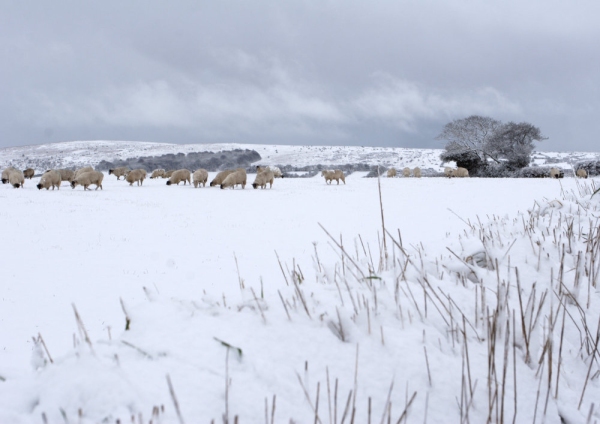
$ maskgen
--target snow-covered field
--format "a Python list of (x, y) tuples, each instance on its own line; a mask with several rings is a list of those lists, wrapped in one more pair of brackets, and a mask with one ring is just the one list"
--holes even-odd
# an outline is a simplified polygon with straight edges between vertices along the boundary
[(0, 258), (0, 423), (101, 422), (186, 422), (232, 421), (301, 423), (382, 422), (524, 422), (573, 423), (600, 420), (599, 356), (595, 355), (600, 309), (598, 285), (600, 197), (589, 198), (593, 180), (439, 179), (381, 179), (387, 254), (385, 259), (377, 179), (367, 179), (349, 175), (346, 185), (327, 186), (321, 178), (276, 180), (272, 190), (167, 187), (164, 180), (147, 180), (138, 188), (106, 175), (103, 190), (83, 192), (83, 188), (37, 191), (35, 178), (19, 190), (0, 185)]

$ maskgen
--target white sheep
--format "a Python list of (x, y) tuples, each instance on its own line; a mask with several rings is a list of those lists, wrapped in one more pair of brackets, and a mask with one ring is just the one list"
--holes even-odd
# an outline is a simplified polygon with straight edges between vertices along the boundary
[(71, 186), (73, 189), (78, 185), (82, 185), (84, 188), (84, 190), (88, 190), (88, 187), (92, 184), (96, 185), (95, 191), (99, 188), (103, 191), (102, 182), (105, 175), (101, 172), (92, 170), (90, 171), (79, 173), (77, 177), (71, 182)]
[(54, 188), (60, 189), (61, 181), (62, 183), (60, 173), (56, 170), (49, 170), (44, 173), (36, 187), (40, 190), (44, 188), (49, 191), (50, 185), (54, 191)]
[(274, 177), (274, 172), (270, 169), (268, 168), (258, 173), (257, 174), (254, 182), (252, 185), (255, 190), (258, 187), (265, 189), (268, 182), (270, 184), (270, 188), (272, 188)]
[(323, 170), (321, 174), (325, 179), (326, 183), (331, 184), (332, 180), (336, 180), (338, 185), (339, 185), (339, 180), (341, 179), (344, 183), (345, 185), (345, 176), (342, 170)]
[(453, 171), (454, 173), (455, 168), (447, 167), (444, 168), (444, 173), (446, 177), (451, 178), (453, 175)]
[(223, 184), (222, 183), (228, 175), (236, 171), (232, 170), (223, 170), (225, 171), (220, 171), (211, 182), (210, 185), (211, 187), (219, 185)]
[(150, 179), (154, 179), (160, 177), (164, 177), (165, 173), (165, 170), (163, 169), (155, 169), (152, 173), (150, 177)]
[(550, 169), (550, 177), (553, 178), (557, 178), (557, 180), (560, 176), (560, 170), (558, 168), (554, 167)]
[(469, 173), (467, 169), (466, 168), (458, 167), (452, 171), (452, 177), (456, 177), (463, 178), (469, 177)]
[(74, 172), (73, 179), (74, 180), (81, 174), (87, 172), (94, 171), (94, 168), (90, 166), (89, 166), (78, 169)]
[(278, 167), (270, 167), (271, 171), (273, 172), (274, 178), (284, 178), (284, 177), (281, 171)]
[(31, 168), (28, 168), (23, 171), (24, 177), (24, 178), (28, 179), (32, 179), (35, 174), (35, 170)]
[(241, 185), (242, 189), (245, 189), (247, 179), (247, 175), (245, 169), (241, 168), (237, 168), (235, 171), (226, 176), (221, 185), (221, 189), (227, 188), (231, 187), (233, 189), (236, 185)]
[(61, 182), (66, 181), (70, 183), (73, 179), (75, 174), (74, 171), (67, 169), (58, 169), (55, 171), (59, 172), (59, 173), (61, 177)]
[(7, 184), (9, 181), (9, 174), (14, 170), (16, 170), (17, 169), (11, 166), (3, 170), (1, 178), (2, 184)]
[(143, 179), (144, 181), (146, 175), (146, 171), (141, 169), (137, 169), (127, 172), (127, 173), (125, 177), (125, 180), (130, 183), (131, 187), (135, 181), (136, 182), (138, 186), (143, 185)]
[(15, 188), (22, 188), (24, 185), (24, 175), (22, 171), (15, 169), (16, 170), (12, 170), (9, 174), (9, 183)]
[(192, 174), (194, 187), (197, 188), (201, 183), (203, 187), (205, 187), (208, 179), (208, 174), (207, 170), (203, 169), (199, 169), (195, 171), (194, 170), (193, 176)]
[(393, 178), (397, 176), (397, 172), (395, 168), (390, 168), (387, 172), (387, 177), (389, 178)]
[(413, 176), (416, 178), (421, 178), (421, 171), (419, 167), (415, 167), (413, 170)]
[(579, 178), (587, 178), (588, 176), (587, 171), (585, 169), (581, 168), (576, 171), (576, 176)]
[(410, 177), (411, 170), (409, 169), (411, 168), (406, 167), (404, 168), (403, 169), (403, 176), (406, 177)]
[(108, 174), (111, 175), (111, 174), (117, 176), (117, 180), (121, 180), (120, 179), (121, 176), (125, 177), (126, 173), (130, 170), (129, 169), (128, 167), (120, 167), (113, 169), (109, 169), (109, 170)]
[(183, 181), (185, 186), (188, 182), (191, 186), (191, 174), (189, 170), (185, 169), (181, 169), (174, 171), (169, 179), (166, 184), (167, 185), (172, 185), (174, 184), (179, 185), (180, 182)]
[(167, 170), (162, 177), (164, 179), (170, 178), (175, 171), (176, 170)]

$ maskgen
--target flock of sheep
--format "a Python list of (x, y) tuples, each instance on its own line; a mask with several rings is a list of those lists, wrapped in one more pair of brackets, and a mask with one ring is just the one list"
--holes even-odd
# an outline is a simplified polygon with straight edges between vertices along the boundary
[[(62, 182), (66, 181), (74, 188), (81, 184), (87, 191), (90, 185), (94, 185), (102, 190), (103, 173), (95, 170), (88, 166), (75, 171), (64, 169), (48, 170), (41, 177), (39, 183), (35, 186), (39, 189), (59, 189)], [(167, 171), (163, 169), (156, 169), (149, 178), (169, 178), (165, 185), (177, 185), (181, 182), (192, 184), (197, 188), (200, 184), (205, 188), (208, 178), (208, 171), (204, 169), (198, 169), (192, 173), (186, 169)], [(222, 171), (211, 181), (210, 186), (219, 186), (223, 188), (234, 188), (239, 185), (244, 189), (247, 182), (246, 170), (241, 168)], [(30, 168), (21, 171), (13, 167), (8, 167), (2, 173), (2, 184), (10, 183), (14, 188), (23, 188), (25, 178), (32, 179), (36, 171)], [(257, 174), (252, 188), (266, 189), (267, 184), (272, 188), (274, 178), (284, 178), (278, 167), (266, 167), (256, 166)], [(109, 170), (108, 174), (116, 176), (118, 181), (122, 177), (132, 186), (135, 182), (140, 187), (147, 176), (147, 172), (143, 169), (131, 169), (124, 167)]]
[[(40, 189), (59, 189), (62, 182), (67, 181), (74, 188), (79, 185), (83, 186), (84, 190), (88, 190), (90, 185), (95, 185), (96, 189), (101, 188), (104, 174), (88, 166), (75, 171), (64, 169), (49, 170), (44, 173), (36, 187)], [(204, 169), (199, 169), (193, 172), (186, 169), (172, 170), (156, 169), (151, 174), (150, 179), (161, 178), (168, 179), (165, 185), (193, 184), (196, 188), (201, 185), (205, 187), (208, 180), (208, 171)], [(246, 169), (239, 168), (220, 171), (210, 183), (210, 187), (217, 186), (223, 188), (234, 188), (239, 185), (244, 189), (247, 182)], [(8, 167), (2, 173), (2, 184), (8, 183), (15, 188), (23, 187), (26, 178), (32, 179), (36, 171), (31, 168), (21, 171), (13, 167)], [(147, 172), (143, 169), (137, 169), (131, 170), (125, 166), (109, 170), (108, 174), (116, 176), (118, 181), (122, 177), (132, 186), (135, 182), (139, 187), (147, 177)], [(252, 188), (266, 188), (267, 183), (272, 188), (274, 178), (284, 178), (279, 168), (256, 166), (257, 174)], [(339, 186), (340, 179), (345, 185), (345, 176), (342, 170), (325, 170), (321, 173), (327, 184), (331, 184), (334, 179)], [(467, 169), (460, 167), (455, 168), (445, 167), (444, 174), (449, 178), (456, 177), (461, 178), (470, 177)], [(412, 170), (406, 166), (402, 171), (403, 177), (421, 177), (421, 170), (417, 166)], [(550, 178), (561, 178), (561, 170), (557, 168), (550, 168)], [(576, 176), (580, 178), (587, 178), (587, 171), (581, 168), (576, 171)], [(387, 178), (393, 178), (397, 176), (396, 168), (390, 168), (387, 172)]]

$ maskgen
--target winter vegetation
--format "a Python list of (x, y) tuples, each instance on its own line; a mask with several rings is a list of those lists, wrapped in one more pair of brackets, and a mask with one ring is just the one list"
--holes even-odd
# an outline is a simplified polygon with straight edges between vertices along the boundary
[(104, 178), (104, 190), (34, 191), (38, 176), (21, 191), (0, 185), (3, 208), (2, 235), (13, 242), (1, 244), (0, 282), (5, 305), (0, 311), (3, 348), (0, 352), (0, 422), (30, 423), (49, 422), (288, 422), (354, 423), (385, 422), (592, 422), (599, 420), (600, 256), (600, 200), (596, 178), (580, 179), (389, 178), (367, 179), (356, 173), (346, 176), (346, 185), (324, 184), (323, 177), (279, 180), (271, 190), (195, 190), (189, 185), (169, 190), (162, 179), (148, 181), (136, 191), (117, 178)]

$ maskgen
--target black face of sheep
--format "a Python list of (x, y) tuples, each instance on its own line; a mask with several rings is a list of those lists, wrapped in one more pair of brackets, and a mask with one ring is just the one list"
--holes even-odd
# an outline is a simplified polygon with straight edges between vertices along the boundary
[(253, 183), (252, 186), (255, 190), (258, 186), (256, 183)]
[(111, 175), (114, 171), (114, 169), (109, 169), (108, 174)]
[(171, 185), (171, 181), (167, 181), (166, 184), (167, 185)]
[(13, 184), (14, 189), (15, 188), (19, 188), (21, 186), (20, 183), (16, 183), (18, 184)]
[(43, 188), (42, 184), (38, 184), (36, 187), (40, 190)]
[(8, 183), (8, 179), (2, 179), (1, 182), (2, 180), (2, 184), (4, 184)]
[(76, 182), (74, 181), (71, 182), (71, 187), (74, 189), (76, 186)]

